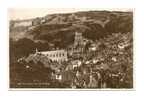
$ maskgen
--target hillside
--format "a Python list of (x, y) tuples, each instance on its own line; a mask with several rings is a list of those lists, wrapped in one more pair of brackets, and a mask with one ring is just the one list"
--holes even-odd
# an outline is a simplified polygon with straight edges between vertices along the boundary
[[(38, 18), (27, 20), (10, 21), (10, 51), (12, 51), (10, 54), (13, 60), (13, 55), (14, 55), (19, 58), (20, 57), (29, 55), (29, 53), (34, 53), (36, 48), (41, 51), (49, 50), (55, 48), (59, 47), (60, 48), (66, 48), (68, 45), (73, 43), (74, 39), (74, 35), (75, 31), (82, 32), (84, 37), (90, 39), (94, 41), (98, 41), (107, 37), (108, 36), (113, 38), (112, 34), (116, 34), (120, 32), (120, 33), (125, 34), (128, 32), (132, 33), (133, 29), (133, 13), (131, 12), (120, 12), (100, 11), (89, 11), (87, 12), (79, 12), (73, 13), (59, 14), (55, 14), (47, 15), (41, 18)], [(35, 22), (37, 24), (32, 24)]]
[[(63, 47), (65, 46), (61, 44), (64, 44), (66, 45), (69, 44), (73, 41), (74, 37), (74, 32), (77, 31), (82, 32), (84, 37), (94, 40), (102, 38), (112, 33), (123, 32), (121, 33), (132, 32), (133, 25), (132, 27), (133, 19), (133, 13), (131, 12), (119, 12), (101, 11), (89, 11), (85, 12), (68, 13), (64, 14), (55, 14), (47, 15), (41, 18), (39, 18), (40, 23), (36, 24), (38, 25), (25, 26), (17, 27), (13, 27), (13, 25), (10, 25), (10, 37), (14, 39), (28, 38), (34, 40), (34, 41), (38, 40), (42, 40), (53, 44), (60, 44), (62, 45), (59, 47)], [(36, 20), (35, 19), (31, 19), (32, 22)], [(13, 21), (14, 23), (16, 22), (14, 21)]]

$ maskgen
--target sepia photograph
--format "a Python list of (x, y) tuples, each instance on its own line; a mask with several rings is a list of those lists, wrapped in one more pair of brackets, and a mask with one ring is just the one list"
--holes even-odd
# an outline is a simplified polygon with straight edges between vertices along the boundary
[(82, 8), (84, 9), (64, 8), (8, 8), (9, 28), (9, 88), (15, 88), (13, 89), (24, 88), (33, 88), (60, 89), (58, 90), (65, 89), (74, 90), (81, 89), (91, 90), (104, 89), (134, 89), (133, 56), (133, 9), (106, 9), (102, 10), (98, 9)]

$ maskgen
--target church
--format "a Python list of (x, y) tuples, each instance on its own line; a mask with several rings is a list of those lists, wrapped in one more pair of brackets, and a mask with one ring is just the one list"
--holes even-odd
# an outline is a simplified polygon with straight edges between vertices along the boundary
[(83, 37), (82, 34), (83, 33), (75, 32), (74, 43), (67, 48), (68, 54), (70, 56), (74, 55), (78, 56), (82, 56), (83, 52), (84, 52), (84, 48), (86, 44), (88, 41), (88, 40)]
[(76, 56), (78, 59), (81, 55), (82, 57), (83, 51), (84, 53), (84, 48), (88, 40), (84, 38), (83, 39), (82, 33), (76, 32), (75, 31), (74, 43), (66, 48), (67, 49), (56, 50), (48, 51), (44, 51), (38, 52), (37, 48), (36, 50), (36, 54), (41, 54), (46, 56), (53, 61), (61, 62), (69, 60), (68, 59), (68, 57), (72, 56)]

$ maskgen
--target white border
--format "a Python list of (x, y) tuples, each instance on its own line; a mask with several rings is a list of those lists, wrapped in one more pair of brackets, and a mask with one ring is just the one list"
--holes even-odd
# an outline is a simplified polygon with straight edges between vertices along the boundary
[[(143, 76), (144, 72), (144, 66), (143, 68), (144, 63), (143, 59), (144, 55), (143, 50), (144, 52), (143, 39), (144, 36), (143, 31), (144, 27), (143, 23), (144, 17), (144, 1), (142, 0), (70, 0), (41, 0), (1, 0), (0, 3), (0, 36), (0, 47), (1, 45), (0, 52), (0, 63), (1, 61), (0, 68), (0, 97), (5, 100), (20, 100), (33, 99), (37, 100), (42, 99), (54, 99), (56, 100), (63, 99), (61, 100), (68, 99), (72, 100), (77, 99), (81, 99), (85, 100), (90, 99), (98, 99), (103, 100), (108, 99), (113, 100), (117, 99), (119, 100), (128, 99), (135, 100), (141, 98), (143, 98), (144, 82)], [(8, 27), (7, 20), (7, 8), (16, 8), (14, 7), (37, 8), (88, 8), (135, 8), (134, 23), (134, 52), (134, 60), (135, 76), (135, 80), (136, 84), (135, 89), (137, 91), (8, 91), (8, 84), (9, 86), (8, 79), (8, 68), (7, 70), (8, 64), (8, 56), (9, 58), (8, 51), (8, 46), (7, 25)]]
[[(135, 75), (134, 71), (135, 73), (134, 63), (133, 61), (133, 88), (127, 88), (129, 89), (125, 88), (118, 88), (120, 89), (116, 88), (105, 88), (91, 89), (79, 89), (65, 88), (10, 88), (9, 86), (9, 91), (24, 91), (22, 90), (27, 91), (25, 90), (30, 91), (134, 91), (135, 89)], [(78, 11), (90, 11), (90, 10), (97, 11), (105, 11), (103, 10), (108, 11), (129, 11), (133, 13), (133, 18), (134, 20), (135, 10), (134, 8), (128, 8), (130, 9), (124, 8), (119, 9), (115, 8), (109, 8), (111, 9), (107, 8), (90, 8), (92, 9), (88, 8), (83, 8), (80, 10), (80, 7)], [(9, 78), (9, 82), (10, 82), (10, 78), (8, 77)], [(10, 7), (8, 10), (11, 9)], [(132, 35), (134, 33), (133, 31)], [(132, 60), (135, 61), (135, 60), (136, 59)], [(68, 8), (63, 8), (66, 9)], [(9, 67), (8, 70), (9, 72)], [(17, 9), (19, 9), (18, 7)], [(49, 7), (48, 9), (50, 9)], [(53, 9), (52, 7), (51, 9)], [(69, 7), (68, 9), (70, 9)], [(8, 17), (9, 19), (9, 16)], [(134, 32), (134, 29), (133, 30)]]

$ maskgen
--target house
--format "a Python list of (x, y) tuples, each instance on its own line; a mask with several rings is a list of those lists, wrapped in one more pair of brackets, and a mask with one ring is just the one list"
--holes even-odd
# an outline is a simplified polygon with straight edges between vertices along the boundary
[(37, 18), (33, 19), (32, 24), (34, 26), (40, 25), (41, 24), (41, 20), (38, 16)]
[(13, 27), (21, 27), (22, 26), (27, 27), (32, 26), (32, 20), (18, 20), (13, 22)]

